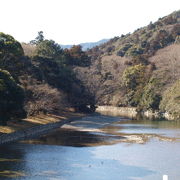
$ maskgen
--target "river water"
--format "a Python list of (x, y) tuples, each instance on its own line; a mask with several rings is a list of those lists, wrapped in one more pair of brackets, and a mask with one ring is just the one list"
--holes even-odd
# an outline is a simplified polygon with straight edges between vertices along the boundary
[(98, 115), (94, 115), (81, 118), (48, 135), (42, 137), (38, 139), (6, 145), (0, 147), (0, 180), (7, 180), (11, 179), (18, 180), (162, 180), (163, 175), (167, 174), (170, 180), (180, 180), (180, 122), (170, 121), (148, 120), (141, 118), (132, 120), (127, 118)]

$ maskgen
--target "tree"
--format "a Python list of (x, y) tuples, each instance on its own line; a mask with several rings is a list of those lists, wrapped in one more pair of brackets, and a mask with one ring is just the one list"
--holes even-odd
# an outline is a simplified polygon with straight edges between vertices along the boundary
[(137, 106), (139, 103), (141, 99), (143, 91), (143, 88), (145, 84), (145, 66), (144, 66), (140, 64), (138, 65), (137, 65), (126, 68), (124, 72), (123, 73), (123, 84), (125, 87), (126, 93), (125, 100), (127, 105), (133, 106)]
[(50, 40), (45, 40), (41, 41), (41, 42), (37, 44), (36, 51), (37, 56), (39, 56), (45, 58), (51, 58), (55, 60), (60, 60), (62, 58), (63, 52), (63, 51), (60, 45), (55, 42), (56, 41)]
[(0, 34), (0, 60), (4, 59), (8, 56), (17, 56), (15, 57), (23, 56), (24, 54), (23, 48), (22, 48), (21, 44), (17, 41), (11, 36), (3, 33), (1, 31)]
[(90, 62), (89, 58), (84, 51), (83, 51), (81, 46), (79, 45), (75, 45), (73, 46), (69, 50), (67, 49), (65, 50), (66, 54), (66, 57), (68, 57), (68, 63), (71, 65), (84, 66), (88, 66)]
[(25, 108), (28, 115), (32, 116), (43, 112), (44, 113), (59, 113), (62, 109), (67, 107), (69, 104), (68, 105), (66, 94), (59, 90), (55, 88), (53, 88), (47, 84), (41, 83), (43, 84), (32, 83), (28, 82), (26, 88), (26, 103)]
[(137, 65), (130, 67), (126, 68), (124, 72), (123, 73), (123, 83), (128, 89), (135, 90), (137, 86), (143, 82), (144, 80), (145, 66), (144, 66), (140, 64), (138, 65)]
[(39, 35), (35, 38), (38, 43), (42, 42), (44, 39), (43, 31), (39, 31), (38, 34)]
[(0, 68), (0, 122), (6, 123), (11, 117), (15, 117), (24, 118), (25, 116), (26, 115), (24, 109), (23, 111), (24, 96), (24, 92), (22, 88), (18, 85), (17, 85), (15, 81), (12, 77), (8, 71), (2, 70)]
[(44, 38), (43, 31), (39, 31), (37, 37), (36, 36), (35, 40), (30, 41), (30, 44), (36, 44), (36, 45), (42, 42), (43, 40), (44, 42)]
[(180, 89), (179, 91), (180, 87), (180, 80), (177, 80), (173, 85), (164, 92), (160, 106), (160, 108), (163, 112), (167, 112), (172, 115), (174, 119), (180, 119)]
[(21, 61), (22, 57), (23, 59), (24, 52), (20, 43), (13, 38), (12, 36), (2, 33), (0, 33), (0, 67), (1, 69), (5, 69), (12, 73), (13, 77), (15, 77), (14, 75), (18, 73), (18, 72), (22, 70), (23, 63)]
[(143, 91), (143, 93), (139, 106), (140, 109), (144, 109), (157, 110), (159, 109), (159, 105), (162, 98), (160, 94), (158, 93), (159, 91), (159, 87), (161, 87), (161, 84), (158, 79), (157, 79), (153, 77), (152, 77), (144, 88)]

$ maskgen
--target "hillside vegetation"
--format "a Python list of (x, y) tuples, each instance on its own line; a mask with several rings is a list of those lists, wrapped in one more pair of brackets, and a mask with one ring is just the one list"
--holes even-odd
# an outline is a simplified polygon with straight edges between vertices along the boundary
[(62, 49), (60, 45), (53, 40), (45, 39), (43, 32), (39, 32), (37, 37), (28, 44), (24, 43), (21, 44), (10, 35), (0, 33), (0, 123), (4, 123), (13, 118), (22, 118), (26, 116), (34, 116), (40, 113), (49, 113), (58, 114), (61, 110), (73, 109), (79, 111), (91, 112), (95, 110), (95, 105), (109, 105), (121, 107), (136, 107), (140, 111), (150, 110), (155, 111), (167, 112), (177, 119), (180, 118), (180, 113), (179, 100), (180, 96), (179, 92), (180, 70), (180, 11), (176, 11), (168, 16), (161, 18), (155, 23), (150, 23), (148, 26), (138, 29), (132, 34), (121, 35), (121, 37), (116, 37), (101, 45), (95, 47), (84, 52), (80, 45), (73, 46), (69, 49)]
[(176, 81), (180, 79), (180, 11), (176, 11), (168, 16), (161, 18), (155, 23), (151, 23), (147, 26), (136, 30), (133, 34), (121, 35), (121, 37), (115, 37), (102, 45), (92, 48), (87, 52), (91, 60), (91, 66), (87, 67), (77, 67), (73, 69), (77, 74), (79, 79), (83, 81), (86, 88), (90, 89), (90, 92), (94, 95), (96, 104), (102, 105), (125, 106), (137, 107), (140, 111), (149, 110), (153, 111), (158, 110), (164, 111), (168, 109), (164, 108), (161, 108), (160, 104), (165, 103), (164, 97), (165, 95), (165, 91), (171, 88)]
[(48, 40), (44, 38), (43, 32), (39, 32), (38, 37), (29, 44), (23, 44), (23, 46), (11, 36), (0, 32), (0, 123), (4, 124), (11, 119), (35, 115), (41, 113), (53, 113), (57, 114), (62, 111), (73, 107), (75, 110), (88, 112), (87, 105), (95, 104), (93, 98), (83, 85), (80, 80), (77, 79), (75, 74), (72, 70), (73, 66), (85, 66), (89, 65), (89, 57), (82, 51), (81, 46), (74, 46), (68, 50), (64, 50), (54, 40)]
[(173, 87), (171, 87), (164, 92), (163, 98), (160, 105), (160, 108), (165, 111), (173, 115), (175, 118), (180, 119), (180, 112), (179, 114), (180, 106), (180, 80), (176, 81), (172, 86)]

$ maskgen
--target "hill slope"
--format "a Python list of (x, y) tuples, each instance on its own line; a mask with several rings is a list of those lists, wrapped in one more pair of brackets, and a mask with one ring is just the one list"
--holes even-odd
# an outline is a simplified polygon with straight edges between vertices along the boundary
[(175, 83), (180, 77), (180, 46), (179, 42), (180, 32), (180, 11), (177, 11), (167, 16), (162, 18), (153, 24), (151, 22), (148, 26), (138, 29), (132, 34), (123, 35), (120, 37), (116, 37), (110, 40), (106, 43), (97, 47), (93, 48), (88, 51), (88, 54), (91, 58), (91, 66), (86, 68), (80, 67), (73, 68), (78, 75), (79, 79), (83, 81), (85, 86), (89, 89), (94, 96), (97, 104), (102, 105), (125, 106), (134, 106), (140, 109), (159, 109), (159, 105), (163, 97), (163, 93)]

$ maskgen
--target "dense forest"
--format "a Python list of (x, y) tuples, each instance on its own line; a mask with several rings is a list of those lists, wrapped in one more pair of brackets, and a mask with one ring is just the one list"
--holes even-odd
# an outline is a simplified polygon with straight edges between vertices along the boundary
[(62, 110), (72, 107), (78, 111), (92, 111), (87, 109), (87, 105), (94, 106), (94, 99), (77, 78), (73, 71), (73, 67), (84, 67), (89, 66), (90, 60), (86, 53), (82, 51), (81, 46), (74, 46), (70, 49), (63, 50), (55, 41), (45, 39), (42, 31), (40, 31), (37, 37), (28, 44), (21, 44), (15, 40), (12, 36), (2, 33), (0, 33), (0, 119), (1, 123), (5, 123), (12, 118), (22, 118), (42, 113), (58, 113)]
[(165, 17), (161, 18), (156, 22), (148, 25), (137, 30), (131, 34), (122, 35), (119, 37), (115, 37), (107, 42), (83, 52), (81, 45), (75, 45), (68, 49), (62, 49), (60, 45), (53, 40), (45, 39), (43, 32), (39, 32), (36, 38), (27, 44), (18, 42), (10, 35), (4, 33), (0, 33), (0, 122), (5, 124), (8, 119), (15, 118), (23, 118), (41, 113), (58, 113), (62, 110), (73, 108), (77, 111), (91, 112), (95, 110), (95, 105), (108, 105), (122, 107), (136, 107), (140, 111), (150, 110), (155, 111), (167, 112), (171, 114), (176, 118), (180, 118), (180, 36), (180, 10)]

